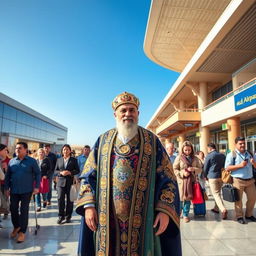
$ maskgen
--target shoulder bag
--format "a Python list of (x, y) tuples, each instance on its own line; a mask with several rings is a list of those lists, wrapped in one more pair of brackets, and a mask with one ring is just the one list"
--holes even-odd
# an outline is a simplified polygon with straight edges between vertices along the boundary
[(222, 168), (221, 175), (222, 182), (226, 184), (231, 184), (233, 183), (233, 179), (231, 175), (231, 172), (227, 170), (224, 168)]

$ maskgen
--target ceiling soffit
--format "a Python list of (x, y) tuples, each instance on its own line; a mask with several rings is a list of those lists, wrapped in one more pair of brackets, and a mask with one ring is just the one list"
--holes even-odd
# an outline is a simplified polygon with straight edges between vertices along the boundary
[(240, 20), (234, 27), (226, 36), (211, 54), (200, 67), (197, 71), (201, 72), (222, 73), (231, 73), (235, 72), (238, 68), (245, 64), (256, 56), (256, 6), (256, 2)]
[(177, 71), (182, 71), (209, 32), (225, 9), (230, 2), (230, 0), (207, 0), (209, 1), (201, 0), (163, 0), (163, 2), (156, 30), (153, 39), (151, 46), (151, 54), (161, 63), (171, 69)]

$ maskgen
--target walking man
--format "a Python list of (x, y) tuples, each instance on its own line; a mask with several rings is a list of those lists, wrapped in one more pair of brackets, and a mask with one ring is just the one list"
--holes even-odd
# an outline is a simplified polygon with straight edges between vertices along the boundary
[(215, 205), (213, 209), (211, 211), (215, 213), (219, 213), (220, 210), (222, 214), (222, 219), (227, 219), (227, 211), (223, 203), (223, 201), (221, 197), (221, 188), (223, 184), (222, 180), (221, 179), (221, 172), (223, 167), (224, 169), (225, 159), (225, 155), (222, 154), (216, 151), (216, 145), (212, 143), (207, 144), (208, 154), (206, 157), (204, 164), (204, 173), (207, 180), (208, 178), (210, 188), (212, 192), (215, 201)]
[[(231, 175), (233, 178), (233, 186), (238, 189), (239, 201), (235, 201), (235, 210), (237, 221), (241, 224), (246, 224), (246, 223), (245, 219), (253, 222), (256, 222), (256, 218), (253, 215), (254, 206), (256, 201), (256, 190), (254, 182), (252, 166), (256, 167), (256, 160), (251, 155), (245, 148), (245, 137), (237, 137), (235, 140), (235, 150), (229, 153), (226, 158), (225, 167), (227, 170), (231, 171)], [(242, 198), (244, 191), (247, 197), (245, 216), (244, 220)]]
[(35, 194), (39, 192), (40, 178), (40, 171), (36, 160), (26, 155), (28, 147), (26, 142), (18, 142), (15, 149), (16, 157), (10, 160), (5, 178), (5, 187), (6, 195), (10, 197), (10, 204), (11, 218), (14, 228), (11, 234), (11, 238), (15, 238), (18, 234), (17, 242), (19, 243), (24, 242), (25, 238), (25, 234), (27, 229), (28, 223), (28, 219), (29, 205), (31, 198), (33, 192)]

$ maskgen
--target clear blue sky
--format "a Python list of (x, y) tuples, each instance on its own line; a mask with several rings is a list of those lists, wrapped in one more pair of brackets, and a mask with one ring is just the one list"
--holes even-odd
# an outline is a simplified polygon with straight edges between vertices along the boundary
[(99, 134), (115, 126), (111, 104), (114, 97), (124, 91), (132, 92), (140, 98), (141, 103), (139, 124), (145, 126), (177, 78), (179, 74), (163, 68), (149, 60), (144, 53), (143, 44), (150, 5), (150, 0), (131, 0), (127, 1), (115, 0), (14, 0), (1, 0), (0, 8), (0, 91), (5, 94), (43, 114), (68, 128), (68, 144), (88, 144), (93, 145)]

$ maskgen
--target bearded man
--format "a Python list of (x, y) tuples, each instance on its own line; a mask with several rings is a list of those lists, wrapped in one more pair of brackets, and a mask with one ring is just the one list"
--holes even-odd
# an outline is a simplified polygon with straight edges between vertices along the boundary
[(108, 131), (99, 137), (93, 149), (88, 158), (81, 176), (81, 184), (76, 212), (83, 216), (81, 224), (78, 255), (123, 256), (158, 256), (173, 255), (177, 256), (181, 255), (181, 246), (179, 226), (179, 198), (176, 179), (168, 155), (157, 137), (150, 131), (138, 126), (139, 106), (139, 99), (132, 94), (125, 92), (116, 97), (112, 103), (117, 127)]

